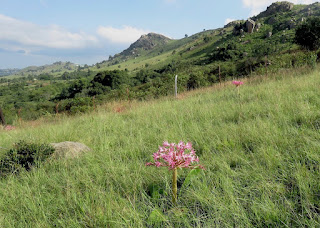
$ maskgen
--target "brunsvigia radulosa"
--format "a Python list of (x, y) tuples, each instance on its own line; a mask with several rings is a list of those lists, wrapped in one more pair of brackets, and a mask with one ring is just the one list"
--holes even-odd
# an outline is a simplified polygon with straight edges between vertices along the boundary
[(147, 166), (166, 167), (172, 172), (172, 201), (175, 206), (177, 203), (177, 173), (178, 169), (187, 168), (191, 169), (198, 168), (204, 169), (203, 165), (199, 165), (199, 159), (196, 155), (196, 153), (192, 146), (190, 142), (185, 143), (181, 141), (177, 144), (173, 143), (163, 142), (163, 146), (159, 146), (159, 150), (153, 154), (154, 162), (145, 163)]

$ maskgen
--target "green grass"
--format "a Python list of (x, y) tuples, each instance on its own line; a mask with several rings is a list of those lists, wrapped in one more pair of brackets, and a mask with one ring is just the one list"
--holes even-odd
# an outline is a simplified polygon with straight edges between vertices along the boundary
[[(229, 83), (221, 88), (219, 86), (181, 95), (181, 99), (168, 98), (146, 103), (124, 103), (115, 105), (122, 106), (124, 111), (120, 113), (113, 112), (114, 105), (110, 104), (96, 112), (75, 117), (62, 117), (36, 127), (26, 127), (13, 131), (0, 133), (0, 146), (8, 148), (21, 139), (38, 142), (80, 141), (94, 149), (79, 159), (50, 161), (30, 172), (25, 172), (0, 181), (0, 227), (205, 227), (320, 227), (320, 133), (320, 82), (319, 71), (303, 74), (290, 71), (267, 77), (258, 77), (246, 80), (241, 89), (241, 110), (236, 88)], [(170, 192), (171, 175), (165, 168), (145, 167), (145, 163), (152, 160), (152, 154), (164, 140), (175, 142), (182, 140), (192, 142), (206, 170), (191, 182), (191, 186), (179, 193), (178, 208), (172, 208)], [(152, 198), (149, 190), (152, 185), (163, 190), (158, 197)], [(179, 171), (179, 184), (183, 181), (189, 171)]]

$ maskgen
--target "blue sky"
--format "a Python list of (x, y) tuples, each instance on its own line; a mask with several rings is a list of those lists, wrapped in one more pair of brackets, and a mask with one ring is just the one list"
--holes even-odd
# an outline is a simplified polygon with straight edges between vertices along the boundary
[[(120, 52), (126, 48), (143, 34), (150, 32), (156, 32), (175, 39), (180, 39), (186, 34), (191, 35), (206, 29), (211, 29), (223, 27), (225, 23), (234, 19), (245, 19), (266, 9), (268, 5), (276, 1), (270, 0), (152, 0), (41, 0), (0, 0), (0, 68), (20, 68), (32, 65), (41, 65), (48, 64), (58, 61), (69, 61), (82, 64), (92, 64), (107, 59), (109, 55), (113, 55)], [(317, 1), (309, 0), (292, 0), (296, 3), (309, 4)]]

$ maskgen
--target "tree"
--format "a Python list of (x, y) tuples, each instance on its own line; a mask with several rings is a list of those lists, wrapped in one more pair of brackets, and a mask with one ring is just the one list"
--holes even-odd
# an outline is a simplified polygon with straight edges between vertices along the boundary
[(308, 19), (305, 23), (301, 24), (296, 30), (295, 38), (295, 42), (309, 50), (316, 50), (320, 48), (320, 18), (318, 17), (315, 17)]
[(56, 98), (56, 99), (61, 100), (70, 98), (74, 98), (76, 95), (81, 93), (82, 91), (83, 90), (87, 88), (88, 81), (87, 83), (86, 79), (80, 79), (72, 83), (69, 87), (63, 88), (61, 93)]
[(6, 124), (5, 119), (1, 108), (0, 106), (0, 117), (1, 123), (4, 127)]
[(103, 91), (110, 90), (118, 89), (123, 85), (131, 85), (132, 83), (130, 76), (129, 77), (128, 72), (124, 71), (116, 70), (112, 70), (114, 71), (109, 71), (99, 72), (90, 83), (91, 84), (89, 90), (90, 90), (89, 95), (95, 95), (103, 93)]

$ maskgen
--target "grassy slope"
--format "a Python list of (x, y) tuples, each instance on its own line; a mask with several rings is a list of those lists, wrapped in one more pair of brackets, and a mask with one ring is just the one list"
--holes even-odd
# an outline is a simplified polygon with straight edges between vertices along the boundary
[[(126, 68), (130, 71), (134, 71), (145, 68), (146, 64), (150, 65), (154, 68), (161, 67), (166, 65), (173, 61), (177, 61), (182, 59), (197, 60), (204, 56), (203, 50), (210, 48), (212, 49), (212, 46), (223, 37), (218, 35), (221, 29), (217, 29), (215, 30), (209, 30), (195, 34), (189, 37), (177, 40), (173, 40), (169, 42), (165, 45), (154, 49), (145, 54), (135, 58), (132, 58), (124, 62), (120, 62), (119, 64), (108, 66), (103, 66), (98, 70), (111, 70), (120, 69), (124, 70)], [(204, 44), (203, 39), (206, 35), (213, 39), (209, 42)], [(232, 28), (225, 29), (228, 35), (231, 33)], [(97, 70), (96, 67), (92, 67), (91, 70)], [(210, 51), (208, 49), (205, 54)], [(190, 48), (193, 50), (188, 50)], [(175, 51), (175, 54), (172, 52)], [(182, 53), (182, 56), (179, 54)]]
[[(150, 225), (185, 227), (191, 226), (218, 227), (255, 227), (278, 226), (313, 227), (320, 226), (319, 210), (320, 204), (320, 146), (319, 142), (320, 114), (320, 84), (319, 71), (303, 75), (284, 72), (271, 78), (257, 78), (245, 81), (245, 85), (241, 87), (241, 110), (239, 110), (237, 91), (232, 85), (228, 84), (223, 88), (216, 87), (185, 94), (182, 99), (175, 100), (170, 98), (154, 102), (110, 105), (94, 113), (71, 118), (66, 117), (54, 122), (35, 127), (0, 133), (0, 147), (11, 147), (12, 143), (22, 139), (45, 142), (80, 141), (91, 147), (94, 151), (77, 160), (53, 161), (34, 171), (0, 181), (0, 227), (50, 227), (55, 225), (59, 227), (141, 227)], [(182, 209), (171, 210), (170, 195), (162, 195), (160, 199), (152, 199), (148, 194), (148, 187), (154, 183), (170, 192), (171, 177), (167, 170), (144, 166), (145, 162), (151, 161), (151, 155), (164, 140), (175, 142), (181, 140), (193, 142), (206, 171), (191, 183), (189, 188), (180, 193), (179, 204)], [(157, 208), (163, 212), (165, 222), (154, 224), (155, 220), (150, 217), (151, 212)], [(179, 172), (180, 181), (186, 177), (187, 171)], [(114, 113), (112, 109), (125, 110), (120, 113)]]

